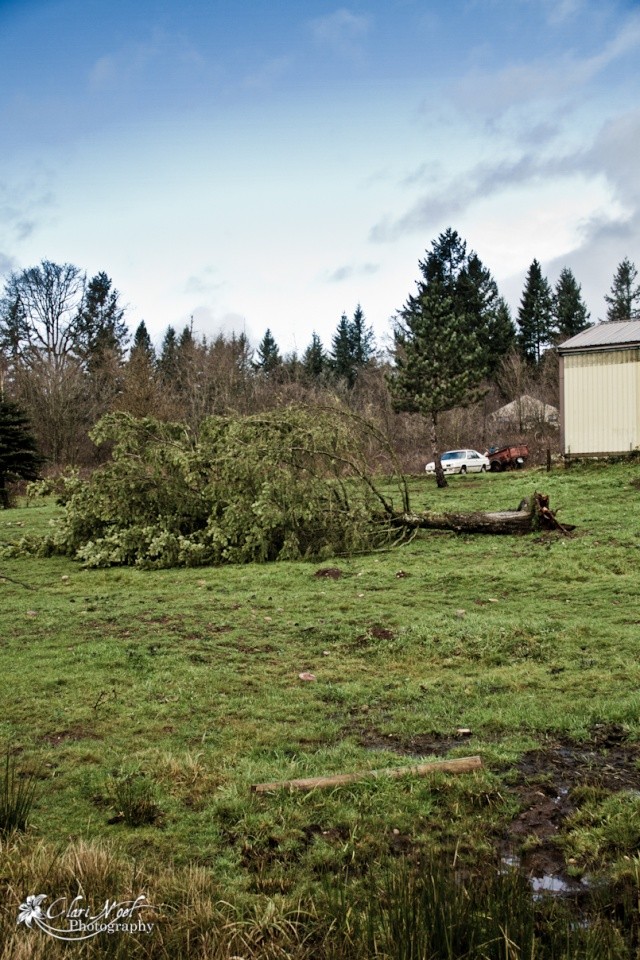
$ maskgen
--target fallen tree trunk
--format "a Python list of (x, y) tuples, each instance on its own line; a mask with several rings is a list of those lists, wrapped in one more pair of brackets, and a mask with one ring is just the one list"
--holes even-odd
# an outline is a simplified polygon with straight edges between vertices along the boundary
[(444, 773), (457, 774), (475, 771), (482, 767), (482, 762), (479, 756), (468, 757), (449, 760), (438, 760), (425, 764), (421, 764), (407, 767), (391, 768), (361, 772), (256, 784), (251, 785), (251, 791), (259, 793), (271, 792), (281, 789), (309, 791), (318, 788), (331, 788), (368, 779), (391, 778), (399, 778), (407, 775), (426, 776), (439, 772)]
[(407, 529), (428, 529), (447, 530), (463, 533), (524, 534), (540, 530), (556, 530), (565, 533), (575, 529), (574, 525), (560, 523), (549, 507), (549, 496), (535, 492), (531, 501), (524, 500), (517, 510), (497, 512), (449, 513), (437, 514), (429, 512), (417, 513), (395, 513), (391, 522), (397, 527)]

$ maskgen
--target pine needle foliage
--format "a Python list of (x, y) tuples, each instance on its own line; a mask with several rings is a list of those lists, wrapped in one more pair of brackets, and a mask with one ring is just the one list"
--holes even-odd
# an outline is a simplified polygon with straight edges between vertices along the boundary
[(18, 405), (4, 398), (0, 392), (0, 508), (9, 506), (9, 499), (5, 484), (19, 479), (36, 480), (44, 459), (37, 453), (37, 446), (27, 416)]
[(210, 417), (201, 426), (197, 438), (183, 425), (118, 413), (105, 416), (92, 433), (95, 442), (113, 444), (111, 460), (99, 469), (69, 500), (60, 528), (44, 549), (68, 554), (90, 566), (130, 565), (160, 567), (252, 562), (319, 557), (371, 548), (388, 536), (388, 525), (378, 520), (391, 506), (376, 491), (367, 473), (353, 424), (334, 410), (314, 410), (292, 407), (254, 416)]

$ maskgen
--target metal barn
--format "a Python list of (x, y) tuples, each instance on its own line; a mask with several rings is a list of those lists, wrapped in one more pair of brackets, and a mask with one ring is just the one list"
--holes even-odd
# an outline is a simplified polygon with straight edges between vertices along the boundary
[(582, 332), (566, 341), (559, 347), (560, 363), (560, 411), (563, 453), (570, 456), (592, 456), (629, 453), (640, 446), (640, 320), (618, 322), (604, 322)]

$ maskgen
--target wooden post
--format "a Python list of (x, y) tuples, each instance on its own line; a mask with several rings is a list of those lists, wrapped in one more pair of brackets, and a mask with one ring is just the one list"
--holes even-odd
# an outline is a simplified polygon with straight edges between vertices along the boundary
[(551, 451), (549, 447), (547, 447), (546, 456), (546, 472), (551, 472)]
[(420, 776), (427, 776), (433, 773), (446, 773), (457, 774), (475, 771), (482, 767), (482, 759), (478, 756), (447, 760), (439, 760), (419, 765), (326, 776), (276, 782), (255, 784), (251, 785), (251, 792), (262, 793), (271, 792), (282, 789), (307, 791), (318, 788), (335, 787), (363, 780), (385, 778), (399, 778), (407, 775)]

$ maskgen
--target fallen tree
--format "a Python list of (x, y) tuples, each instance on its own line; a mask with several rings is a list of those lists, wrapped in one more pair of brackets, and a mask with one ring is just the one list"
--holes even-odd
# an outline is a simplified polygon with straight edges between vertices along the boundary
[(556, 530), (565, 533), (575, 529), (574, 525), (560, 523), (555, 514), (549, 507), (549, 497), (536, 491), (530, 501), (524, 499), (517, 510), (493, 512), (451, 513), (438, 514), (430, 512), (417, 513), (403, 512), (394, 514), (391, 521), (398, 528), (404, 530), (432, 529), (439, 530), (448, 530), (460, 533), (509, 534), (525, 534), (540, 530)]
[[(315, 559), (366, 552), (409, 540), (420, 529), (450, 530), (463, 533), (516, 534), (542, 529), (568, 530), (550, 510), (547, 496), (537, 493), (515, 511), (460, 514), (416, 513), (411, 506), (408, 486), (395, 461), (391, 444), (371, 424), (339, 407), (309, 409), (293, 406), (252, 416), (209, 417), (195, 434), (182, 424), (135, 418), (123, 413), (106, 415), (92, 433), (95, 442), (111, 444), (111, 458), (86, 481), (75, 479), (64, 498), (65, 511), (53, 534), (37, 543), (15, 545), (18, 551), (67, 554), (89, 566), (133, 565), (144, 567), (196, 566), (282, 560)], [(370, 465), (377, 457), (395, 477), (374, 477)]]

